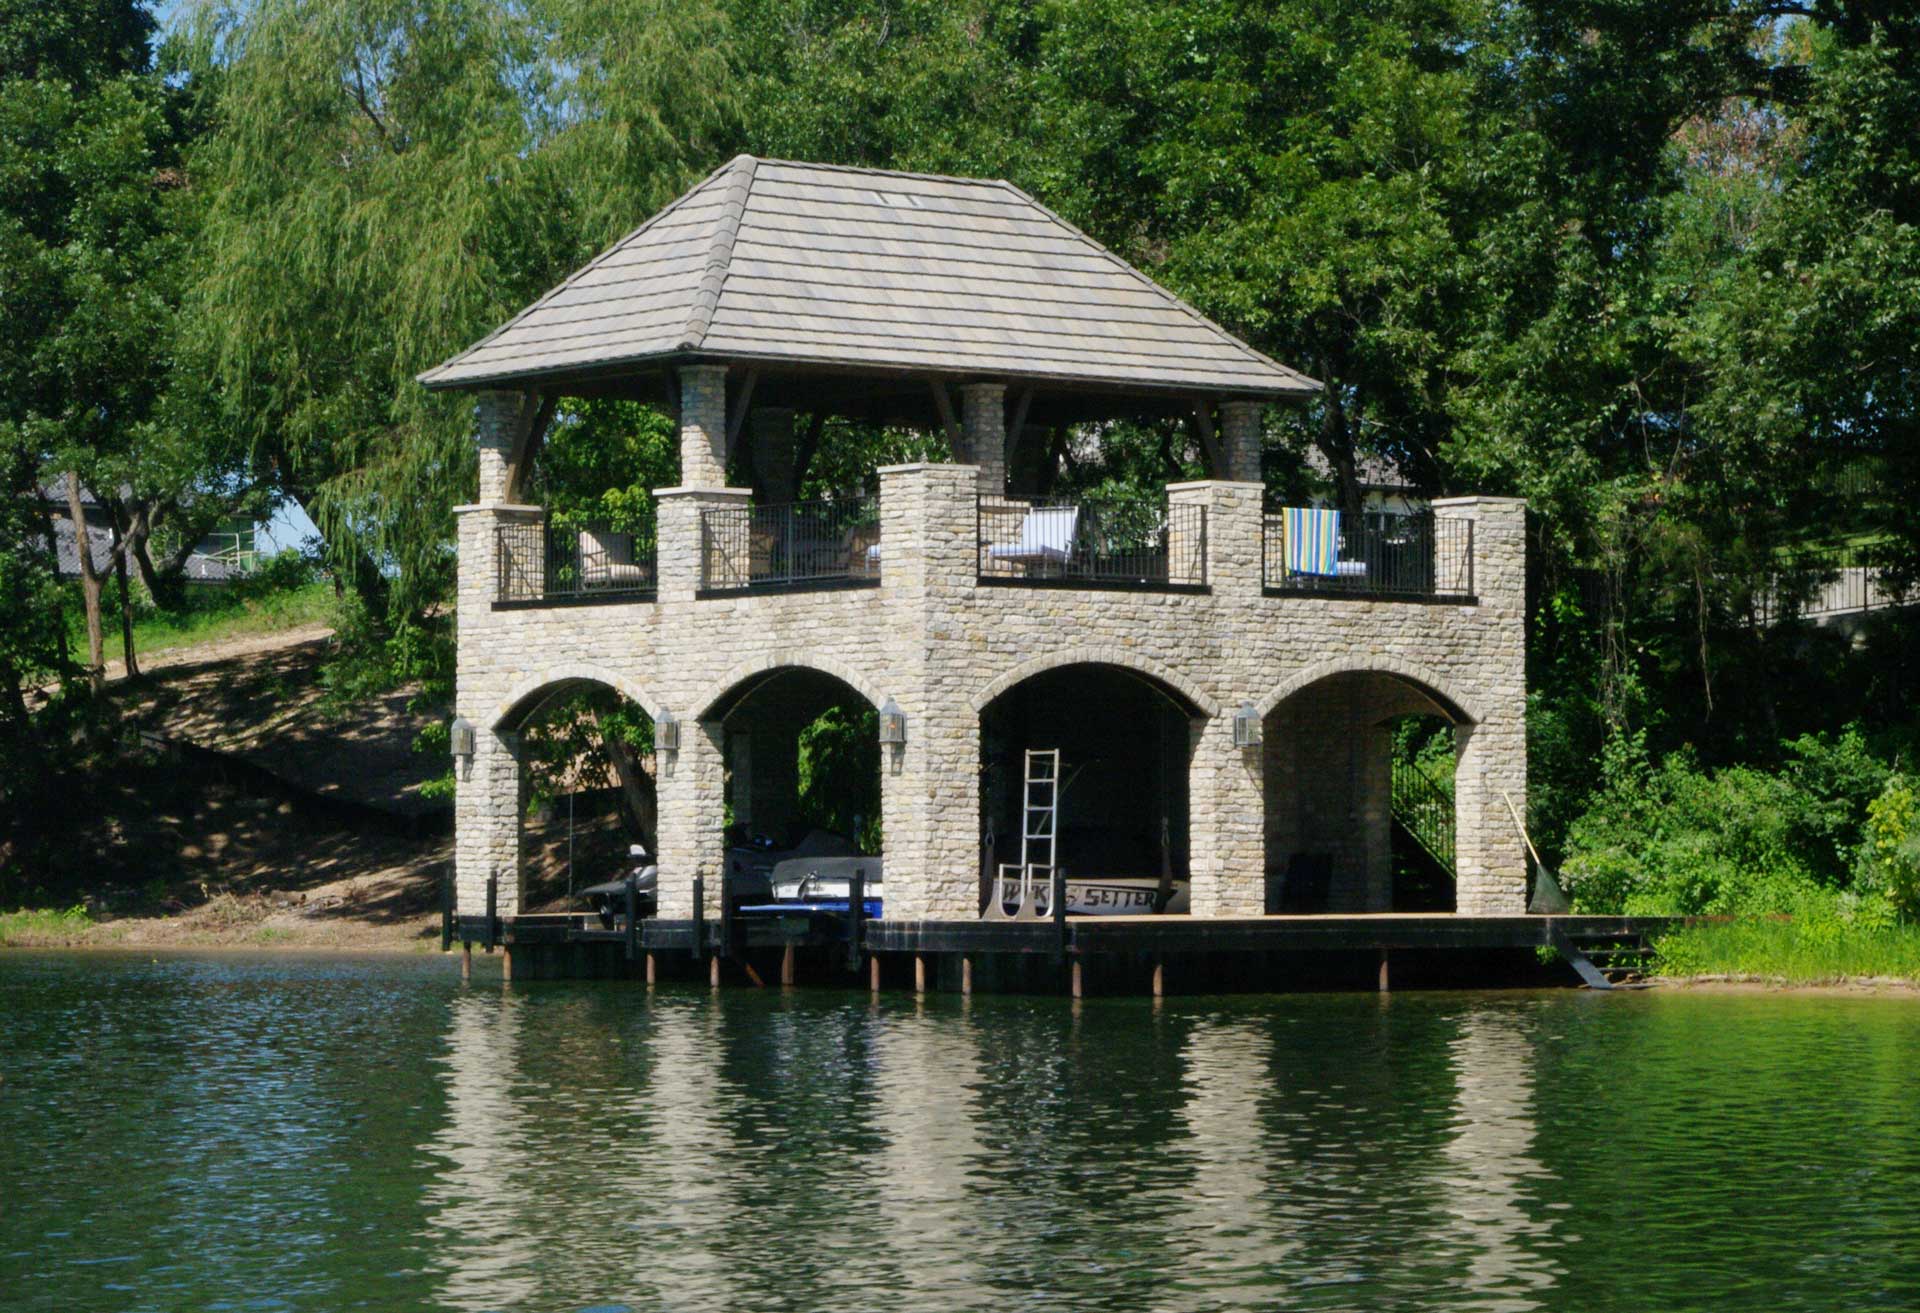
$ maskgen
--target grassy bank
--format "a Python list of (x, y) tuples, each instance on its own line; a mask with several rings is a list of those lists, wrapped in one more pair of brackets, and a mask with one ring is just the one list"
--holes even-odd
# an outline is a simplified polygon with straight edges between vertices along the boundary
[(60, 946), (76, 942), (86, 936), (95, 924), (85, 907), (76, 905), (65, 909), (34, 909), (0, 913), (0, 947)]
[(1663, 937), (1657, 942), (1658, 974), (1667, 978), (1728, 977), (1750, 978), (1799, 985), (1816, 985), (1871, 978), (1897, 978), (1920, 983), (1920, 926), (1898, 925), (1874, 928), (1838, 925), (1828, 920), (1785, 920), (1752, 918), (1689, 927)]

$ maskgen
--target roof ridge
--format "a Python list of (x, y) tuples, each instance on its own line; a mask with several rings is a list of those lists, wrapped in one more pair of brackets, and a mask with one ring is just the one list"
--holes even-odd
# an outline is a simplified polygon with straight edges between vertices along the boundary
[(1271, 358), (1201, 312), (1185, 300), (1153, 279), (1011, 181), (999, 178), (998, 185), (1015, 194), (1088, 244), (1128, 275), (1260, 363), (1313, 386), (1316, 391), (1325, 385), (1305, 374)]
[(713, 171), (662, 209), (614, 241), (551, 289), (477, 341), (417, 375), (415, 380), (425, 384), (431, 377), (467, 355), (482, 348), (540, 309), (633, 241), (679, 209), (702, 191), (735, 162), (729, 161)]
[(721, 214), (715, 229), (701, 278), (693, 297), (683, 338), (679, 345), (681, 349), (697, 349), (704, 341), (728, 275), (741, 220), (752, 189), (758, 162), (752, 155), (740, 154), (723, 166), (730, 174), (721, 204)]
[(985, 187), (1007, 185), (1000, 179), (905, 170), (893, 170), (867, 166), (849, 165), (779, 158), (759, 157), (758, 163), (803, 169), (954, 183)]

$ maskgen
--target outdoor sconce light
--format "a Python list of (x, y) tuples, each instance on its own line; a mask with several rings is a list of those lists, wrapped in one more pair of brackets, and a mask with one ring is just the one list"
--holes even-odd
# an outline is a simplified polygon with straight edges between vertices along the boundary
[(669, 710), (662, 709), (655, 721), (655, 732), (656, 746), (659, 751), (667, 753), (677, 753), (680, 749), (680, 723)]
[(879, 711), (879, 742), (883, 745), (894, 747), (903, 747), (906, 741), (906, 716), (893, 699), (889, 697)]
[(450, 747), (452, 756), (463, 762), (470, 761), (475, 754), (475, 729), (472, 723), (464, 718), (455, 718), (450, 727)]
[(1248, 702), (1242, 705), (1233, 715), (1233, 743), (1236, 748), (1245, 749), (1261, 746), (1262, 738), (1262, 721), (1260, 713)]

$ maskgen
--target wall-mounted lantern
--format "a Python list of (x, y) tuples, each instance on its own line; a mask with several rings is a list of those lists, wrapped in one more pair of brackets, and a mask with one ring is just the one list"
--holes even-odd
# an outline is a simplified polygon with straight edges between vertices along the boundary
[(1258, 711), (1249, 703), (1244, 703), (1233, 715), (1233, 743), (1236, 748), (1247, 749), (1260, 746), (1262, 739), (1262, 719)]
[(677, 753), (681, 747), (680, 730), (680, 723), (669, 710), (662, 709), (655, 721), (655, 737), (657, 750), (666, 753)]
[(450, 727), (450, 748), (452, 756), (463, 764), (470, 762), (475, 754), (476, 747), (475, 728), (472, 723), (464, 718), (455, 718)]
[(906, 715), (890, 696), (879, 710), (879, 741), (882, 745), (899, 748), (906, 744)]

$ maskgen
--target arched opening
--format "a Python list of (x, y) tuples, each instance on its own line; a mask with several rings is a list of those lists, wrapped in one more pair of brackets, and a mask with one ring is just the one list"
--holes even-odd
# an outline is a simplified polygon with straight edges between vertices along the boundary
[(1052, 867), (1065, 872), (1069, 915), (1108, 915), (1186, 911), (1189, 891), (1189, 766), (1202, 713), (1189, 699), (1162, 681), (1123, 666), (1081, 662), (1036, 673), (1004, 690), (981, 710), (981, 906), (986, 915), (1033, 913), (1032, 904), (1020, 909), (1010, 883), (1022, 877), (1044, 884)]
[(1264, 718), (1263, 735), (1265, 806), (1266, 911), (1270, 914), (1440, 912), (1455, 911), (1453, 772), (1458, 748), (1456, 728), (1470, 723), (1458, 706), (1438, 692), (1408, 677), (1385, 671), (1353, 671), (1327, 675), (1283, 697)]
[[(721, 727), (725, 772), (727, 866), (737, 897), (788, 896), (794, 891), (771, 888), (775, 865), (790, 858), (879, 857), (882, 850), (880, 750), (876, 707), (866, 696), (839, 677), (808, 666), (780, 666), (742, 679), (710, 705), (701, 719)], [(861, 871), (876, 895), (880, 869), (877, 864)]]
[(600, 678), (580, 676), (553, 681), (520, 697), (500, 719), (496, 730), (513, 746), (519, 773), (519, 907), (522, 913), (571, 912), (586, 909), (608, 912), (624, 904), (624, 891), (608, 892), (632, 875), (647, 874), (638, 887), (642, 914), (651, 913), (655, 887), (651, 873), (658, 840), (653, 718), (638, 700)]

